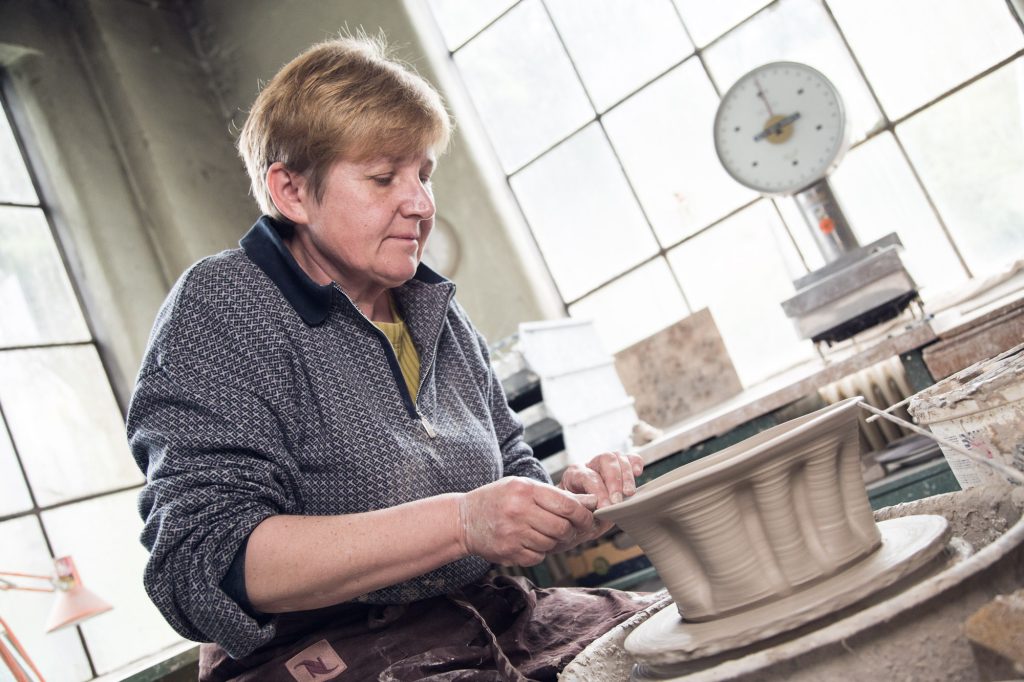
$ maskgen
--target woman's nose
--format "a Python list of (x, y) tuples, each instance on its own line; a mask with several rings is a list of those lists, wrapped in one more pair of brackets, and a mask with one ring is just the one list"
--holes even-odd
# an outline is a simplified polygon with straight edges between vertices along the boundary
[(435, 204), (429, 185), (424, 184), (418, 178), (408, 184), (401, 207), (403, 214), (407, 217), (416, 217), (420, 219), (428, 219), (434, 216)]

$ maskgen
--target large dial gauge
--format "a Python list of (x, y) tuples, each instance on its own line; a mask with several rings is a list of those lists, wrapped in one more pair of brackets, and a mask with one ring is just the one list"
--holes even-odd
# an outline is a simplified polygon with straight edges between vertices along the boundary
[(716, 151), (726, 171), (740, 183), (763, 193), (777, 195), (795, 193), (821, 180), (838, 162), (846, 146), (846, 118), (841, 98), (832, 83), (820, 72), (806, 65), (793, 62), (773, 62), (756, 68), (739, 79), (723, 96), (714, 122), (714, 139)]
[(423, 251), (422, 258), (430, 267), (445, 277), (449, 278), (453, 277), (460, 263), (461, 250), (458, 236), (451, 224), (440, 215), (435, 213), (433, 226)]

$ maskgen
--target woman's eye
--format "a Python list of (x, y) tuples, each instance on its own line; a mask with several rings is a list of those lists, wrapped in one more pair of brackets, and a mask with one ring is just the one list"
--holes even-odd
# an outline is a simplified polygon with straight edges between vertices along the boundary
[(381, 186), (387, 186), (391, 184), (393, 176), (391, 175), (383, 175), (381, 176), (373, 176), (372, 179), (375, 183)]

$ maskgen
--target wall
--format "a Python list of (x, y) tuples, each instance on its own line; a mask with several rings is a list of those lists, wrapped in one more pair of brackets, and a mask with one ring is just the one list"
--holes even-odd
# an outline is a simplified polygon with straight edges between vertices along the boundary
[(433, 62), (424, 57), (424, 40), (439, 39), (431, 30), (414, 29), (413, 21), (433, 21), (423, 6), (398, 0), (321, 2), (310, 0), (197, 0), (188, 4), (172, 0), (6, 0), (0, 4), (0, 65), (7, 72), (17, 124), (24, 132), (35, 167), (46, 171), (40, 180), (121, 405), (125, 408), (157, 308), (182, 270), (205, 255), (233, 246), (259, 213), (234, 146), (234, 135), (262, 82), (302, 49), (345, 28), (383, 29), (402, 56), (443, 89), (460, 123), (451, 149), (434, 178), (440, 212), (459, 234), (462, 258), (455, 276), (461, 301), (486, 336), (495, 340), (514, 331), (519, 321), (562, 315), (561, 305), (505, 185), (472, 148), (486, 146), (445, 59), (443, 47), (435, 42)]
[[(158, 292), (166, 287), (166, 277), (154, 256), (148, 236), (137, 228), (142, 218), (133, 191), (127, 182), (108, 121), (83, 66), (69, 15), (52, 3), (14, 0), (0, 4), (0, 44), (3, 48), (2, 66), (7, 73), (16, 122), (27, 134), (28, 150), (36, 166), (48, 170), (39, 177), (46, 200), (61, 199), (52, 205), (52, 215), (76, 278), (86, 293), (82, 298), (103, 346), (103, 356), (114, 383), (124, 388), (134, 373), (131, 359), (145, 343), (145, 326), (158, 302)], [(108, 253), (130, 254), (129, 258), (119, 258), (120, 267), (108, 267)], [(136, 295), (114, 304), (125, 290), (135, 291)]]
[(258, 214), (246, 197), (247, 188), (227, 128), (222, 123), (206, 72), (178, 11), (155, 4), (104, 0), (91, 0), (85, 3), (70, 3), (86, 63), (91, 67), (97, 89), (105, 100), (130, 179), (137, 192), (145, 226), (166, 276), (173, 282), (182, 271), (202, 256), (237, 245), (237, 240)]
[(199, 257), (236, 244), (240, 231), (255, 217), (228, 134), (214, 105), (204, 74), (178, 10), (156, 3), (90, 0), (64, 4), (47, 0), (13, 0), (0, 4), (0, 44), (17, 126), (22, 130), (56, 226), (121, 406), (125, 408), (157, 308), (179, 274)]

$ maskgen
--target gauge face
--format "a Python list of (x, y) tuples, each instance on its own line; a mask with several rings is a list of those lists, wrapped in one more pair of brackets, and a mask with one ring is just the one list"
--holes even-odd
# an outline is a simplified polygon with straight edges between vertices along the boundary
[(422, 255), (423, 261), (441, 275), (450, 278), (454, 275), (458, 267), (460, 259), (460, 247), (457, 235), (450, 223), (439, 215), (435, 214), (433, 227), (429, 236)]
[(793, 62), (775, 62), (754, 69), (734, 84), (723, 97), (715, 119), (714, 136), (716, 151), (727, 172), (740, 183), (766, 194), (789, 194), (808, 187), (824, 177), (838, 161), (845, 145), (845, 113), (838, 92), (827, 78), (811, 67)]

